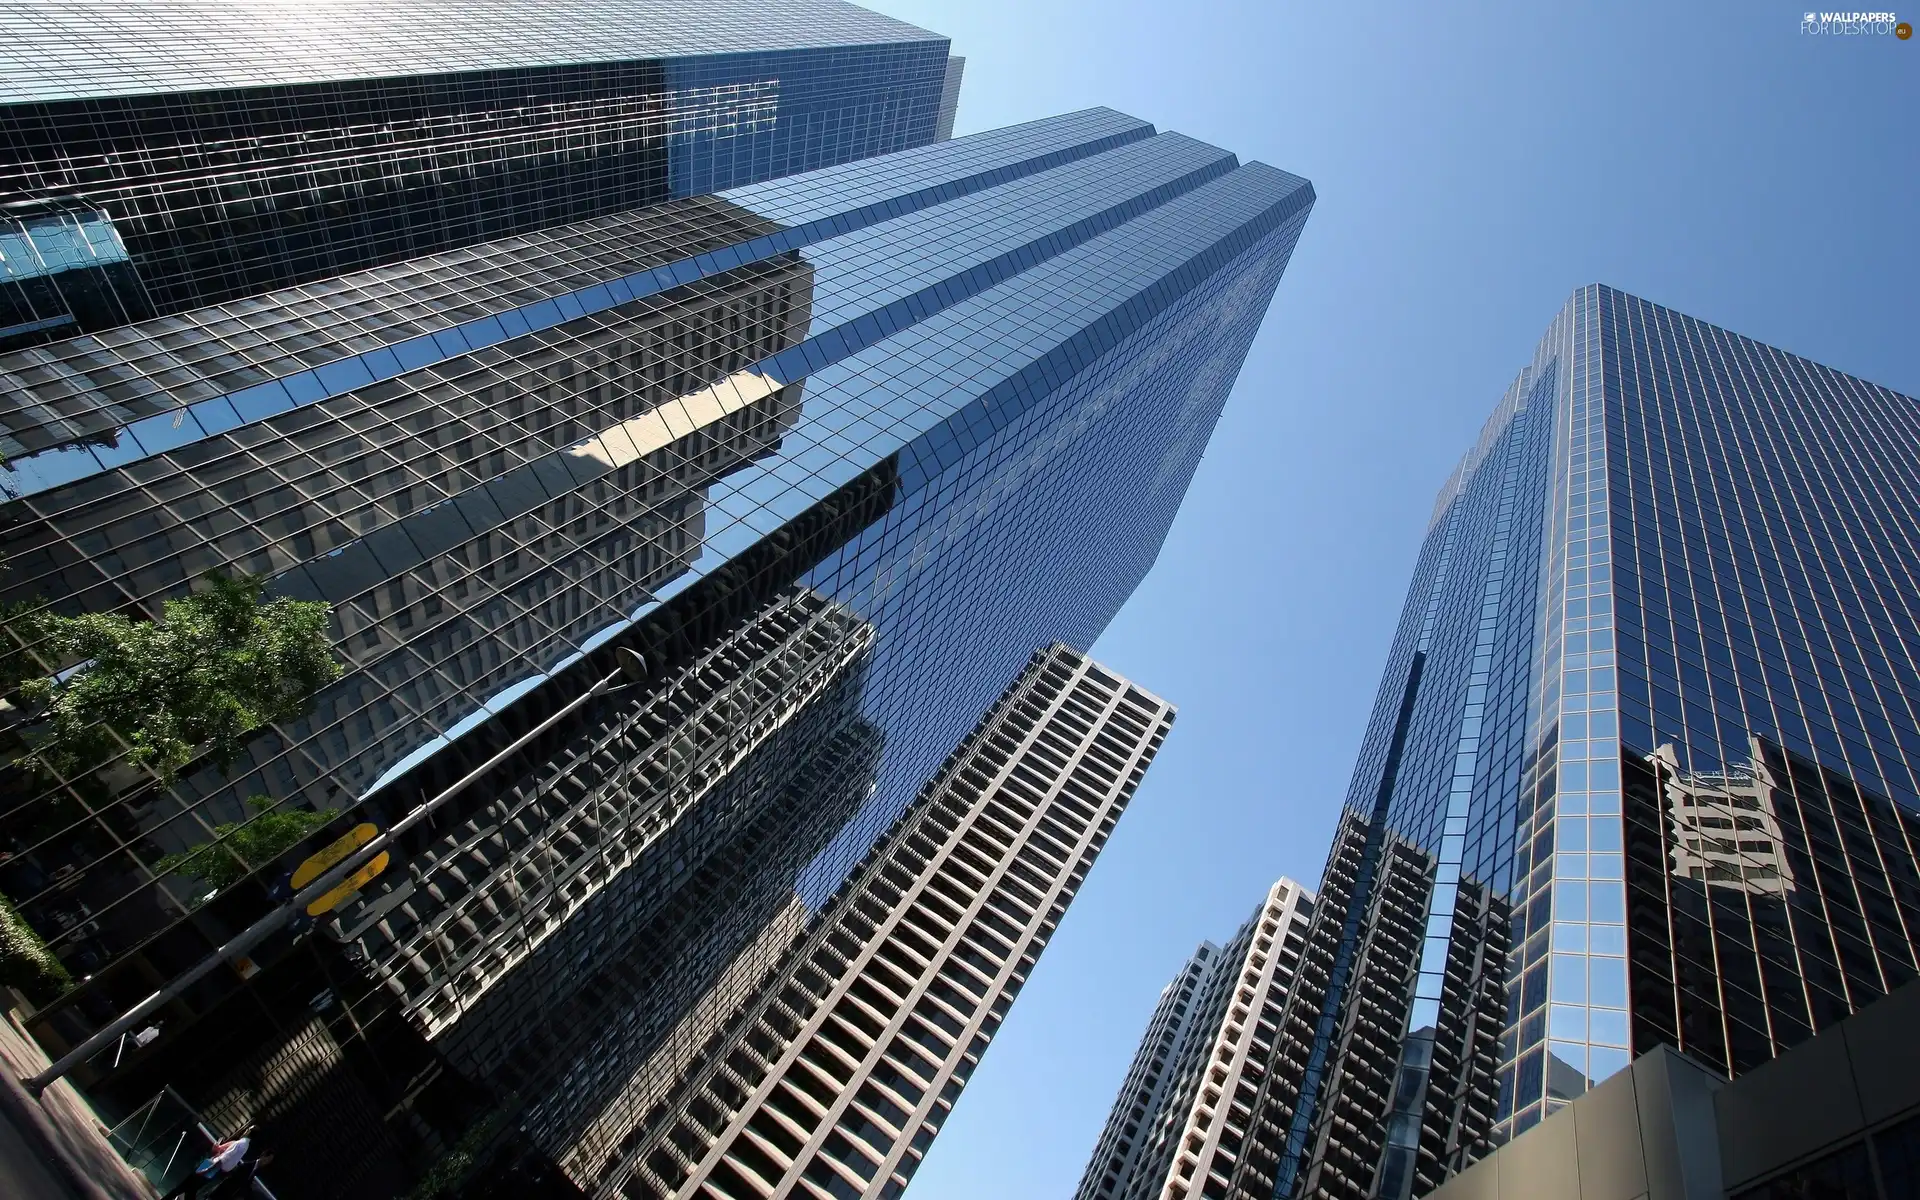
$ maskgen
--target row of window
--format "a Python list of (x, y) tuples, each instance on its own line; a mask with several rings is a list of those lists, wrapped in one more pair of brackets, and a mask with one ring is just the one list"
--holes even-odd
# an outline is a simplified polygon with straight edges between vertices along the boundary
[[(756, 1199), (790, 1185), (826, 1197), (896, 1196), (993, 1033), (1132, 788), (1109, 778), (1097, 803), (1084, 804), (1066, 793), (1074, 774), (1090, 766), (1089, 751), (1114, 735), (1102, 726), (1062, 720), (1062, 686), (1091, 687), (1086, 679), (1060, 679), (1062, 661), (1043, 655), (1030, 690), (1012, 693), (954, 756), (917, 806), (837, 899), (777, 999), (728, 1060), (734, 1094), (715, 1107), (703, 1133), (683, 1114), (662, 1146), (649, 1152), (626, 1186), (629, 1195), (669, 1194), (685, 1188), (696, 1170), (700, 1194)], [(1028, 799), (1007, 786), (1021, 770), (1039, 794)]]

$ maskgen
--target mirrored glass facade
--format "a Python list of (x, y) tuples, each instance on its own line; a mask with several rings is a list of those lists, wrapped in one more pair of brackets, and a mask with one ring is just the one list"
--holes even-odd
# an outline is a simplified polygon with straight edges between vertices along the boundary
[[(196, 763), (169, 786), (115, 761), (67, 778), (12, 776), (0, 883), (84, 983), (35, 1017), (47, 1045), (70, 1045), (252, 920), (299, 857), (363, 820), (383, 827), (432, 799), (434, 819), (408, 831), (390, 867), (295, 940), (281, 938), (182, 997), (149, 1047), (78, 1073), (96, 1095), (135, 1104), (166, 1083), (225, 1113), (305, 1125), (308, 1099), (226, 1071), (296, 1026), (353, 1067), (378, 1104), (443, 1129), (493, 1119), (553, 1157), (609, 1120), (636, 1068), (713, 996), (765, 976), (794, 893), (815, 907), (831, 894), (1040, 646), (1090, 646), (1152, 563), (1314, 200), (1306, 181), (1104, 109), (570, 223), (0, 355), (9, 386), (4, 596), (27, 607), (150, 615), (212, 570), (264, 575), (270, 596), (327, 601), (342, 674), (304, 719), (260, 730), (229, 770)], [(299, 846), (240, 860), (248, 877), (221, 889), (159, 866), (162, 855), (233, 838), (264, 810), (325, 818)], [(73, 668), (10, 634), (9, 663), (23, 676)], [(365, 1137), (367, 1161), (419, 1165), (392, 1129)], [(624, 650), (647, 664), (643, 682), (594, 699)], [(24, 747), (35, 729), (16, 709), (9, 736)]]
[(487, 3), (239, 5), (192, 0), (123, 5), (79, 1), (0, 12), (0, 349), (97, 330), (513, 235), (925, 144), (950, 133), (960, 78), (944, 38), (837, 0), (764, 5), (731, 0), (491, 0)]
[(1920, 918), (1920, 791), (1916, 791), (1920, 579), (1920, 407), (1906, 397), (1598, 285), (1576, 292), (1438, 499), (1337, 837), (1314, 935), (1333, 964), (1325, 1001), (1294, 1048), (1303, 1100), (1272, 1109), (1279, 1195), (1416, 1196), (1662, 1043), (1731, 1074), (1765, 1061), (1912, 977)]

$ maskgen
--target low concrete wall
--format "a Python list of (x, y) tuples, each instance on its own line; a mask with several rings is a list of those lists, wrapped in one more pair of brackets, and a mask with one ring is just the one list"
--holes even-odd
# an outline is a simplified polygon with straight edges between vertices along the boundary
[(1728, 1082), (1669, 1048), (1655, 1050), (1436, 1190), (1427, 1200), (1719, 1200), (1859, 1142), (1864, 1135), (1920, 1112), (1920, 981), (1905, 986), (1779, 1057)]
[(1663, 1048), (1650, 1053), (1433, 1192), (1428, 1200), (1721, 1200), (1724, 1194), (1715, 1138), (1714, 1096), (1724, 1082), (1672, 1050)]

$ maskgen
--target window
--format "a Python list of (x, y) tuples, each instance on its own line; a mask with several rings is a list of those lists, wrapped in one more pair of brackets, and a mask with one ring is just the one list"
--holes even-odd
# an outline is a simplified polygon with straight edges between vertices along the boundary
[[(1808, 1197), (1818, 1197), (1822, 1200), (1879, 1200), (1865, 1142), (1858, 1142), (1782, 1174), (1758, 1186), (1739, 1193), (1733, 1200), (1804, 1200)], [(1894, 1192), (1888, 1195), (1910, 1194)]]

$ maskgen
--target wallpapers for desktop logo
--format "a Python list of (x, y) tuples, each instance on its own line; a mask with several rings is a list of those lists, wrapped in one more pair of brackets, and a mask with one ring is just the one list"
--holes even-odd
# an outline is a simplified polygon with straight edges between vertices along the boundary
[(1806, 11), (1802, 17), (1801, 34), (1843, 36), (1866, 35), (1892, 35), (1904, 40), (1911, 36), (1911, 25), (1898, 20), (1897, 14), (1890, 12), (1824, 12)]

